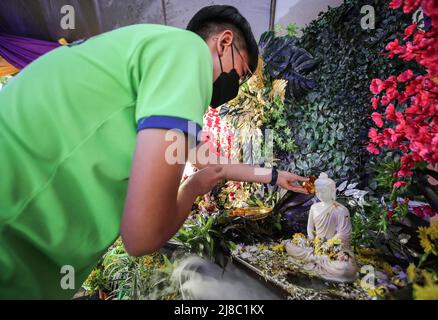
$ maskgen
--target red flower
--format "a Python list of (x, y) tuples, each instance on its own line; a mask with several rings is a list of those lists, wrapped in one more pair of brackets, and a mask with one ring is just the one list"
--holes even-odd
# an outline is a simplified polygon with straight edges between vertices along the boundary
[(385, 118), (388, 120), (394, 120), (396, 119), (395, 114), (395, 108), (393, 104), (389, 104), (386, 109), (385, 114)]
[(378, 106), (380, 99), (377, 97), (375, 97), (371, 99), (372, 105), (372, 107), (375, 111), (378, 107)]
[(414, 208), (413, 209), (414, 213), (420, 218), (423, 219), (425, 215), (421, 207), (416, 207)]
[(421, 0), (405, 0), (405, 2), (403, 8), (403, 12), (405, 13), (409, 13), (416, 9), (417, 9), (420, 4)]
[(406, 186), (408, 184), (404, 181), (399, 181), (395, 182), (393, 186), (394, 188), (398, 188)]
[(390, 219), (393, 217), (394, 213), (395, 212), (391, 210), (387, 212), (387, 217)]
[(409, 107), (405, 109), (405, 113), (408, 115), (412, 115), (411, 116), (419, 113), (420, 111), (418, 106), (416, 105), (413, 105), (409, 106)]
[(414, 75), (412, 71), (412, 70), (409, 69), (405, 71), (398, 76), (397, 79), (398, 82), (402, 82), (403, 83), (408, 81), (412, 79)]
[(413, 172), (407, 168), (402, 168), (396, 173), (397, 177), (404, 177), (409, 176), (413, 174)]
[(389, 50), (389, 58), (391, 58), (391, 60), (394, 56), (395, 55), (403, 53), (405, 51), (404, 47), (400, 46), (399, 41), (400, 40), (396, 39), (395, 40), (387, 44), (386, 49), (388, 52)]
[(391, 0), (390, 4), (389, 5), (390, 8), (393, 9), (398, 9), (400, 6), (401, 8), (401, 6), (403, 2), (403, 0)]
[[(416, 58), (416, 47), (411, 42), (407, 42), (404, 48), (400, 52), (400, 57), (407, 61), (410, 61)], [(398, 50), (397, 52), (393, 52), (395, 53), (399, 52)]]
[(390, 95), (386, 94), (388, 95), (384, 95), (381, 99), (381, 104), (382, 106), (386, 106), (393, 100)]
[(370, 128), (368, 135), (368, 137), (372, 140), (373, 140), (377, 139), (378, 135), (378, 133), (376, 129), (372, 127), (373, 128)]
[(423, 208), (423, 212), (426, 213), (424, 214), (430, 217), (432, 217), (436, 215), (436, 212), (429, 206), (424, 206)]
[(384, 87), (384, 84), (382, 80), (380, 79), (373, 79), (370, 86), (370, 91), (374, 94), (379, 94), (383, 91)]
[(369, 143), (367, 147), (367, 150), (371, 153), (375, 154), (379, 154), (379, 150), (376, 146), (375, 144), (371, 143)]
[(422, 7), (424, 11), (427, 16), (431, 17), (433, 26), (436, 27), (438, 26), (438, 5), (436, 1), (427, 0), (423, 0), (422, 3)]
[(409, 96), (405, 93), (407, 92), (401, 92), (403, 93), (399, 94), (398, 98), (398, 102), (401, 104), (405, 103), (409, 98)]
[(379, 128), (383, 127), (383, 123), (382, 116), (380, 113), (376, 112), (372, 113), (371, 117), (374, 122)]
[(405, 37), (405, 39), (411, 36), (413, 33), (417, 28), (417, 24), (415, 23), (412, 24), (406, 28), (405, 29), (404, 33)]

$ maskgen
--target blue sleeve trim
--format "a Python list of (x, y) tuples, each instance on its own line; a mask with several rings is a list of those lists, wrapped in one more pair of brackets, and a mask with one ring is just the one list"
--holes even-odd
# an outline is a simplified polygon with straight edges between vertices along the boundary
[(199, 138), (199, 133), (202, 129), (196, 122), (186, 119), (177, 117), (169, 116), (152, 116), (148, 117), (144, 117), (138, 120), (137, 127), (137, 133), (142, 130), (148, 128), (170, 129), (178, 129), (182, 131), (187, 135), (189, 135), (195, 138), (197, 145), (201, 142)]

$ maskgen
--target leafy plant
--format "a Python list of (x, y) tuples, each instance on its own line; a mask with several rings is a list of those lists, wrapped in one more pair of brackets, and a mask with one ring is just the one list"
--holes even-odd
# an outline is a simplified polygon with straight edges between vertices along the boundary
[[(286, 26), (286, 35), (291, 36), (296, 36), (298, 32), (298, 27), (296, 23), (291, 23)], [(281, 24), (277, 24), (276, 26), (275, 24), (275, 35), (280, 36), (282, 36), (284, 31), (284, 29), (282, 25)]]
[(274, 32), (268, 31), (262, 34), (259, 43), (260, 52), (266, 65), (266, 71), (272, 79), (282, 79), (288, 81), (287, 88), (287, 94), (297, 98), (316, 87), (315, 80), (305, 76), (315, 65), (315, 61), (311, 55), (304, 49), (296, 46), (298, 40), (296, 37), (288, 35), (280, 37), (276, 37)]
[(179, 293), (179, 289), (172, 283), (171, 276), (173, 269), (173, 263), (164, 254), (158, 253), (141, 257), (131, 257), (125, 250), (122, 242), (119, 238), (102, 258), (98, 265), (92, 272), (84, 283), (84, 287), (89, 291), (96, 291), (101, 290), (108, 293), (108, 298), (113, 299), (173, 299), (178, 298)]
[[(286, 99), (287, 120), (291, 131), (290, 137), (294, 139), (297, 146), (296, 152), (279, 154), (279, 161), (283, 169), (293, 170), (302, 175), (314, 175), (324, 170), (336, 180), (352, 179), (361, 180), (365, 174), (370, 157), (366, 150), (367, 128), (372, 111), (369, 105), (370, 96), (368, 90), (370, 81), (376, 77), (384, 77), (404, 69), (400, 62), (386, 59), (381, 53), (384, 49), (387, 42), (393, 40), (397, 34), (401, 34), (406, 26), (410, 24), (410, 19), (401, 13), (388, 9), (386, 1), (346, 0), (341, 6), (328, 10), (304, 29), (302, 37), (296, 40), (290, 40), (295, 46), (305, 49), (316, 61), (315, 69), (305, 76), (313, 79), (318, 84), (309, 94), (300, 99)], [(364, 5), (372, 5), (375, 9), (377, 27), (373, 30), (365, 30), (360, 27), (361, 14), (359, 9)], [(273, 59), (281, 66), (280, 60)], [(270, 34), (264, 34), (268, 39)], [(276, 46), (281, 47), (280, 43)]]
[(197, 254), (201, 256), (205, 256), (211, 259), (214, 257), (215, 249), (215, 241), (214, 237), (220, 235), (219, 232), (213, 229), (216, 217), (215, 215), (196, 214), (188, 218), (188, 219), (173, 238), (190, 252)]

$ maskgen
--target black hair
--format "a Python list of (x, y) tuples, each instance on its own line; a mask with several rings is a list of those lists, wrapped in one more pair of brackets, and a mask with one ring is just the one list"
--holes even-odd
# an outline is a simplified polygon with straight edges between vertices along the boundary
[(258, 60), (258, 47), (250, 26), (248, 22), (235, 7), (224, 5), (215, 5), (205, 7), (198, 11), (189, 22), (186, 29), (196, 33), (197, 34), (206, 41), (210, 36), (228, 29), (232, 31), (235, 35), (236, 45), (239, 49), (243, 49), (247, 51), (249, 59), (248, 63), (250, 70), (254, 73), (257, 68)]

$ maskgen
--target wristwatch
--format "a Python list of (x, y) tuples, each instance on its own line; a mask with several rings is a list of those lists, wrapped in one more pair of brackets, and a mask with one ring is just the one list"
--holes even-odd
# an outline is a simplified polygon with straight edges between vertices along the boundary
[(278, 173), (277, 168), (278, 167), (274, 166), (272, 168), (272, 176), (271, 180), (269, 184), (272, 186), (275, 186), (277, 183), (278, 177)]

